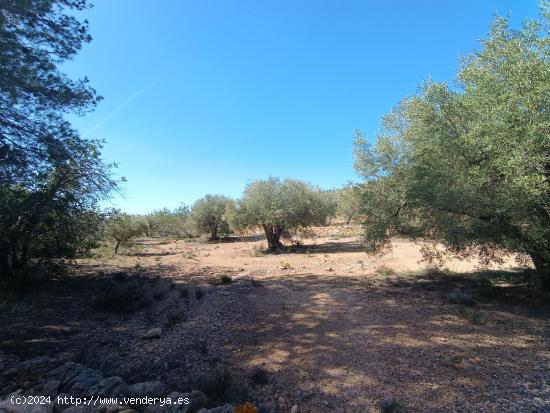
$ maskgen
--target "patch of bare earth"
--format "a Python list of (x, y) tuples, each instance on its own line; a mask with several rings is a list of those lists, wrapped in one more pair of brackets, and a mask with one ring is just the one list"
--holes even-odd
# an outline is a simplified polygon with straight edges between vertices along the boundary
[[(213, 245), (182, 241), (142, 240), (130, 254), (111, 259), (83, 260), (74, 276), (44, 283), (22, 291), (4, 294), (0, 314), (0, 350), (23, 357), (44, 355), (60, 362), (75, 361), (100, 370), (105, 375), (121, 375), (128, 383), (159, 379), (171, 390), (203, 389), (212, 399), (233, 402), (253, 401), (287, 412), (296, 404), (301, 412), (378, 412), (381, 400), (393, 400), (408, 412), (537, 412), (550, 411), (550, 309), (544, 299), (523, 288), (487, 282), (476, 273), (475, 262), (448, 261), (447, 268), (460, 276), (451, 276), (428, 270), (420, 261), (419, 246), (404, 239), (395, 240), (392, 254), (382, 257), (368, 257), (354, 237), (357, 227), (319, 229), (317, 238), (303, 240), (304, 247), (293, 253), (258, 256), (263, 239), (256, 236)], [(155, 326), (163, 328), (160, 339), (144, 340), (142, 335)], [(512, 274), (514, 262), (507, 262), (497, 273)], [(230, 275), (232, 283), (222, 284), (219, 275)]]

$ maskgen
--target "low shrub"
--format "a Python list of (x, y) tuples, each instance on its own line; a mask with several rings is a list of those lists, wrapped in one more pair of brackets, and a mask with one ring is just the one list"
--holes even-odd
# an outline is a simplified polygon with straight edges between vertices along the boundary
[(292, 267), (290, 263), (281, 261), (279, 268), (282, 270), (287, 270), (292, 269)]
[(255, 367), (250, 376), (250, 379), (253, 385), (264, 385), (269, 383), (269, 375), (267, 371), (263, 368), (261, 367)]
[(250, 256), (255, 257), (262, 257), (266, 255), (266, 251), (264, 245), (262, 244), (252, 247), (252, 248), (249, 253)]
[(394, 275), (396, 274), (395, 270), (394, 270), (391, 268), (383, 265), (376, 268), (376, 272), (381, 275), (385, 277), (389, 277)]
[(227, 285), (232, 283), (232, 277), (226, 274), (222, 274), (220, 275), (211, 277), (208, 279), (208, 283), (212, 285)]
[(174, 311), (168, 315), (165, 323), (165, 327), (169, 329), (184, 321), (185, 317), (185, 314), (181, 311)]
[(138, 285), (125, 285), (115, 284), (109, 290), (95, 298), (93, 305), (99, 310), (115, 314), (127, 314), (147, 308), (151, 306), (151, 301), (146, 295), (144, 289)]

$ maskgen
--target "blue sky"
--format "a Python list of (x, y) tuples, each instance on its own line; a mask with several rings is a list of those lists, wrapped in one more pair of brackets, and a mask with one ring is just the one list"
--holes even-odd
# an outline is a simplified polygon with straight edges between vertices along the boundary
[(494, 13), (505, 14), (511, 12), (514, 25), (537, 14), (537, 0), (396, 1), (298, 0), (235, 1), (187, 0), (140, 1), (136, 0), (96, 0), (95, 7), (81, 14), (89, 20), (93, 40), (63, 69), (72, 77), (88, 76), (92, 85), (104, 98), (95, 112), (79, 118), (70, 117), (74, 125), (85, 137), (105, 138), (104, 158), (120, 163), (117, 173), (129, 180), (123, 185), (124, 197), (113, 198), (113, 205), (132, 213), (142, 213), (166, 206), (172, 208), (183, 202), (188, 204), (207, 193), (221, 193), (237, 198), (248, 181), (271, 176), (299, 178), (328, 189), (358, 179), (353, 169), (352, 142), (354, 129), (362, 129), (372, 141), (383, 116), (405, 96), (415, 93), (418, 84), (430, 76), (437, 81), (453, 81), (461, 57), (473, 51), (487, 32)]

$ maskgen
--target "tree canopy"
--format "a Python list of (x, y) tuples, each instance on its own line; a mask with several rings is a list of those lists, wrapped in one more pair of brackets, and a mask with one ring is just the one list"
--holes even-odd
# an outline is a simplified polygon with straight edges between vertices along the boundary
[(231, 198), (221, 195), (216, 195), (208, 194), (194, 203), (189, 216), (190, 221), (198, 234), (209, 234), (209, 241), (219, 240), (219, 233), (229, 233), (229, 228), (226, 215), (226, 211), (234, 202)]
[(117, 186), (110, 173), (111, 166), (104, 163), (100, 156), (101, 141), (83, 139), (64, 118), (65, 113), (82, 114), (94, 108), (99, 98), (86, 79), (72, 80), (59, 70), (60, 64), (73, 57), (90, 39), (87, 22), (78, 20), (75, 13), (90, 6), (85, 0), (1, 0), (0, 5), (0, 273), (7, 275), (23, 270), (30, 263), (60, 263), (66, 258), (72, 257), (85, 246), (82, 241), (89, 238), (90, 233), (99, 229), (101, 220), (94, 216), (99, 201), (106, 196)]
[(119, 248), (121, 246), (127, 245), (132, 239), (138, 237), (146, 232), (147, 228), (146, 222), (140, 219), (118, 211), (113, 211), (106, 220), (105, 233), (106, 236), (114, 241), (114, 248), (115, 254), (118, 254)]
[(243, 196), (239, 204), (239, 214), (241, 218), (241, 225), (248, 226), (261, 226), (264, 230), (270, 251), (283, 247), (280, 239), (284, 231), (298, 227), (304, 227), (315, 224), (321, 224), (325, 222), (328, 213), (326, 203), (319, 189), (299, 180), (288, 179), (282, 180), (273, 177), (266, 180), (259, 180), (251, 183), (245, 188)]
[[(550, 285), (550, 60), (549, 14), (543, 11), (539, 21), (526, 21), (520, 30), (512, 30), (507, 18), (497, 17), (492, 26), (489, 37), (483, 41), (481, 49), (464, 59), (458, 75), (458, 88), (427, 80), (416, 96), (404, 99), (395, 110), (385, 117), (375, 144), (370, 146), (360, 134), (356, 140), (356, 167), (366, 179), (365, 211), (367, 215), (365, 239), (371, 251), (380, 251), (388, 246), (389, 237), (399, 231), (443, 243), (447, 252), (464, 257), (478, 252), (487, 261), (498, 260), (503, 253), (513, 252), (530, 257), (546, 286)], [(437, 249), (425, 248), (426, 256), (437, 254)]]
[(351, 220), (359, 215), (361, 211), (362, 199), (360, 189), (359, 187), (353, 185), (349, 185), (338, 191), (337, 200), (336, 214), (345, 219), (348, 225)]

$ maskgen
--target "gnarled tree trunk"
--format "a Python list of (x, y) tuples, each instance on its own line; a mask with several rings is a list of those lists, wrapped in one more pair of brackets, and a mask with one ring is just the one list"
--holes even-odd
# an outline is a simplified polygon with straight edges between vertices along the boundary
[(264, 224), (262, 226), (264, 230), (268, 244), (268, 248), (270, 251), (274, 251), (278, 250), (282, 248), (282, 243), (279, 241), (283, 231), (283, 227), (275, 226)]
[(211, 216), (209, 220), (210, 234), (211, 234), (209, 240), (210, 241), (215, 241), (219, 240), (219, 237), (217, 233), (218, 231), (218, 222), (216, 217), (215, 216)]
[(122, 240), (117, 240), (115, 246), (114, 251), (115, 249), (115, 255), (118, 255), (118, 251), (121, 244)]

